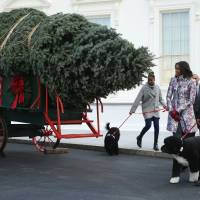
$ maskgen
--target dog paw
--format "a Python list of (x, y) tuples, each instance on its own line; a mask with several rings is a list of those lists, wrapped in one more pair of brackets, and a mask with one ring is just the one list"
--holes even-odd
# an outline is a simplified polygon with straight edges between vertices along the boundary
[(179, 183), (180, 179), (180, 177), (173, 177), (170, 179), (170, 183), (173, 184)]
[(193, 183), (198, 181), (199, 175), (199, 171), (197, 172), (193, 172), (195, 173), (190, 172), (189, 177), (189, 182), (193, 182)]

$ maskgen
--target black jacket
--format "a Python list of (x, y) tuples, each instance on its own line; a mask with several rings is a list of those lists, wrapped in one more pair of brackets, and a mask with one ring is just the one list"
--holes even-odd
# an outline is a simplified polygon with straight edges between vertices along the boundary
[(199, 85), (199, 90), (198, 94), (195, 99), (194, 107), (194, 111), (196, 119), (200, 119), (200, 87)]

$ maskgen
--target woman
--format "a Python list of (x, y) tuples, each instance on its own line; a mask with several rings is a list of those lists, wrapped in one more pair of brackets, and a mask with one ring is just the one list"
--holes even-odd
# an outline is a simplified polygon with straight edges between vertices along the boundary
[[(197, 131), (197, 127), (193, 107), (195, 101), (196, 91), (196, 83), (192, 78), (193, 74), (188, 63), (184, 61), (182, 61), (175, 64), (175, 77), (171, 78), (171, 80), (168, 88), (167, 97), (167, 110), (169, 111), (167, 127), (167, 130), (173, 133), (174, 136), (180, 137), (184, 136), (189, 137), (195, 136), (195, 132)], [(173, 160), (173, 165), (172, 176), (169, 183), (178, 183), (179, 181), (180, 171), (181, 167), (176, 160)]]
[(167, 129), (169, 131), (173, 132), (174, 135), (179, 137), (183, 136), (186, 132), (188, 136), (194, 136), (197, 129), (195, 117), (193, 107), (195, 101), (196, 93), (196, 84), (194, 80), (192, 78), (193, 75), (188, 63), (184, 61), (182, 61), (175, 64), (175, 77), (171, 78), (171, 80), (168, 88), (167, 97), (167, 108), (169, 112), (168, 118)]
[(131, 108), (130, 113), (131, 114), (135, 112), (140, 102), (142, 102), (142, 110), (145, 121), (145, 126), (137, 137), (137, 143), (138, 147), (142, 148), (142, 139), (145, 134), (151, 127), (152, 121), (154, 124), (154, 144), (153, 148), (156, 152), (157, 151), (159, 150), (158, 146), (159, 126), (159, 120), (160, 118), (158, 108), (159, 110), (159, 106), (161, 103), (165, 109), (165, 104), (163, 99), (162, 98), (161, 90), (160, 90), (159, 86), (155, 84), (155, 77), (153, 72), (148, 74), (148, 82), (142, 87)]

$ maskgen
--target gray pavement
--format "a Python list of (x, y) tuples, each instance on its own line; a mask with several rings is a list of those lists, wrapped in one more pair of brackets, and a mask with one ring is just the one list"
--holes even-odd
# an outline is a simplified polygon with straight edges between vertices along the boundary
[(0, 200), (89, 200), (167, 200), (171, 199), (182, 200), (190, 199), (195, 200), (199, 200), (200, 194), (200, 187), (192, 186), (187, 180), (187, 174), (182, 174), (181, 184), (176, 185), (172, 185), (168, 183), (171, 170), (171, 160), (148, 157), (124, 155), (115, 156), (111, 157), (102, 152), (94, 151), (87, 151), (71, 149), (68, 154), (45, 155), (37, 153), (31, 145), (17, 144), (8, 144), (6, 151), (6, 158), (0, 158), (0, 181), (1, 187)]

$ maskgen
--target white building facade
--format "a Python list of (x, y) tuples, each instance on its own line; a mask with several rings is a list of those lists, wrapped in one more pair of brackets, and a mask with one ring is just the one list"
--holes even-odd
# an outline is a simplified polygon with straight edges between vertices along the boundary
[[(133, 43), (136, 47), (143, 46), (147, 46), (154, 54), (156, 67), (153, 68), (156, 75), (157, 83), (161, 86), (164, 96), (165, 94), (169, 79), (174, 73), (174, 65), (177, 61), (184, 60), (188, 61), (194, 73), (200, 74), (200, 0), (31, 0), (2, 0), (0, 6), (0, 11), (8, 11), (16, 8), (27, 7), (32, 7), (43, 11), (50, 15), (58, 12), (71, 13), (78, 13), (83, 15), (91, 21), (111, 27), (115, 29), (122, 34), (122, 37)], [(103, 102), (114, 103), (128, 103), (132, 102), (138, 90), (139, 89), (134, 89), (134, 91), (119, 91), (116, 95), (112, 95), (106, 100)]]
[[(2, 0), (0, 3), (0, 11), (8, 11), (16, 8), (27, 7), (32, 7), (43, 11), (50, 15), (59, 12), (68, 13), (78, 13), (84, 15), (89, 20), (116, 29), (116, 31), (122, 34), (122, 37), (133, 43), (135, 47), (146, 46), (152, 51), (155, 56), (155, 61), (156, 66), (153, 69), (156, 75), (156, 81), (160, 86), (165, 97), (166, 92), (170, 77), (174, 75), (174, 67), (175, 63), (181, 60), (185, 60), (189, 62), (193, 72), (200, 75), (200, 0), (30, 0)], [(131, 104), (138, 92), (139, 88), (128, 91), (120, 91), (104, 100), (105, 103), (127, 105)]]

